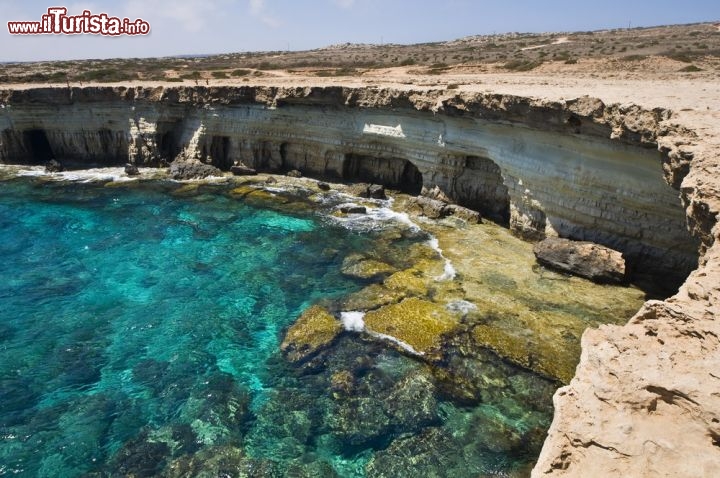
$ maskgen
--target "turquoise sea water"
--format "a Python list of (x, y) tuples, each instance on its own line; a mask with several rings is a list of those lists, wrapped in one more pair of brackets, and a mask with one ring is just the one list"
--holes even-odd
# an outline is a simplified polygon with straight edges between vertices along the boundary
[[(524, 476), (537, 453), (552, 414), (551, 397), (556, 385), (480, 351), (449, 350), (447, 360), (477, 391), (477, 400), (455, 399), (451, 388), (423, 364), (359, 334), (344, 334), (334, 347), (302, 366), (287, 363), (278, 348), (287, 327), (311, 304), (358, 290), (363, 284), (340, 274), (340, 265), (347, 254), (375, 248), (376, 234), (349, 231), (314, 213), (303, 214), (255, 208), (227, 194), (220, 186), (208, 186), (189, 197), (170, 194), (177, 184), (138, 188), (109, 188), (80, 184), (47, 184), (29, 179), (0, 183), (0, 476), (473, 476)], [(407, 243), (428, 239), (408, 237), (385, 249), (401, 258)]]

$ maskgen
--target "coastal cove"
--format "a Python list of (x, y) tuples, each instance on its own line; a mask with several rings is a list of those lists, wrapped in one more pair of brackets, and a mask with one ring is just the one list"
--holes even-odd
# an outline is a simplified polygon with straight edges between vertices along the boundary
[[(224, 465), (255, 467), (261, 474), (296, 473), (348, 476), (393, 476), (411, 469), (432, 473), (441, 461), (458, 476), (497, 473), (523, 476), (535, 459), (552, 415), (551, 395), (559, 383), (513, 364), (519, 357), (503, 358), (504, 344), (480, 342), (489, 331), (528, 334), (525, 325), (516, 326), (501, 317), (520, 316), (531, 322), (539, 305), (536, 293), (545, 296), (541, 312), (556, 320), (536, 333), (537, 362), (575, 366), (579, 352), (577, 336), (588, 323), (602, 323), (632, 312), (641, 303), (642, 293), (623, 287), (602, 286), (536, 268), (528, 245), (494, 224), (434, 224), (439, 242), (386, 201), (365, 201), (367, 214), (338, 215), (336, 205), (353, 198), (338, 191), (318, 192), (314, 181), (278, 178), (267, 186), (263, 177), (251, 182), (231, 178), (181, 183), (153, 179), (124, 181), (120, 170), (82, 171), (51, 175), (21, 168), (12, 173), (33, 175), (3, 181), (0, 208), (3, 227), (3, 275), (14, 279), (3, 288), (3, 398), (3, 472), (49, 476), (76, 476), (89, 472), (151, 473), (166, 476), (222, 472)], [(420, 311), (407, 317), (412, 328), (422, 327), (422, 310), (445, 314), (454, 324), (440, 342), (421, 351), (396, 345), (419, 342), (402, 330), (373, 333), (370, 315), (413, 305)], [(475, 238), (471, 248), (483, 248), (482, 266), (456, 263), (463, 280), (441, 277), (444, 259), (431, 242), (437, 242), (462, 255), (462, 238), (449, 238), (442, 230)], [(288, 332), (317, 309), (337, 323), (334, 334), (309, 351), (301, 347), (318, 334)], [(341, 326), (341, 316), (357, 309), (365, 312), (368, 329)], [(388, 269), (377, 273), (367, 261), (354, 268), (347, 265), (352, 257), (368, 257)], [(409, 464), (401, 457), (421, 451), (425, 464)], [(281, 342), (297, 350), (287, 355), (280, 351)], [(544, 348), (555, 352), (552, 358), (542, 356)]]
[[(7, 232), (16, 217), (38, 216), (6, 239), (8, 256), (32, 251), (34, 268), (68, 248), (54, 244), (103, 230), (90, 263), (131, 264), (130, 270), (108, 270), (107, 282), (124, 303), (138, 306), (102, 309), (111, 289), (95, 291), (96, 305), (72, 305), (24, 364), (12, 353), (4, 380), (16, 393), (12, 423), (3, 424), (7, 456), (29, 451), (33, 415), (56, 429), (51, 440), (61, 450), (76, 432), (104, 442), (102, 457), (33, 450), (35, 474), (47, 466), (67, 466), (68, 474), (147, 465), (144, 456), (165, 476), (221, 471), (227, 463), (281, 473), (336, 473), (340, 476), (396, 476), (402, 469), (424, 474), (440, 466), (458, 476), (501, 474), (524, 477), (533, 468), (554, 412), (554, 421), (533, 475), (561, 473), (571, 467), (575, 447), (592, 448), (592, 442), (563, 438), (574, 390), (584, 388), (596, 365), (586, 344), (600, 346), (641, 308), (628, 326), (644, 327), (648, 338), (713, 316), (713, 289), (698, 285), (715, 258), (715, 199), (692, 181), (704, 158), (685, 149), (689, 131), (671, 121), (671, 111), (613, 104), (586, 97), (556, 102), (508, 95), (405, 89), (246, 86), (240, 87), (137, 87), (39, 88), (0, 91), (0, 160), (8, 177), (2, 184)], [(599, 285), (548, 270), (535, 263), (531, 241), (557, 236), (595, 242), (622, 252), (632, 287)], [(48, 279), (55, 273), (33, 272), (2, 294), (13, 301), (29, 283), (38, 292), (25, 306), (37, 308), (48, 290), (81, 298), (89, 285), (85, 262), (72, 255), (61, 261), (81, 282)], [(183, 161), (216, 167), (223, 178), (185, 183), (167, 182), (163, 167)], [(150, 308), (164, 338), (154, 348), (118, 339)], [(66, 433), (63, 423), (89, 423), (98, 410), (116, 418), (120, 403), (134, 405), (134, 423)], [(413, 198), (422, 191), (494, 221), (459, 216), (432, 218)], [(7, 340), (16, 348), (30, 340), (29, 318), (7, 317)], [(231, 176), (227, 171), (237, 163), (264, 173), (299, 171), (304, 178)], [(43, 361), (67, 364), (45, 377), (22, 378), (29, 364)], [(176, 379), (192, 377), (187, 396), (174, 398), (182, 410), (164, 410)], [(357, 183), (384, 184), (391, 199), (357, 198)], [(693, 424), (700, 435), (687, 443), (697, 447), (715, 415), (702, 412)], [(72, 169), (65, 173), (44, 174), (37, 167), (55, 157)], [(675, 387), (642, 382), (648, 401)], [(127, 163), (140, 167), (140, 179), (126, 180), (117, 166)], [(58, 229), (45, 245), (36, 241), (47, 223)], [(156, 287), (172, 298), (159, 307), (149, 291)], [(154, 242), (193, 251), (183, 263), (176, 249), (160, 250)], [(180, 306), (188, 315), (171, 311), (174, 301), (190, 297), (197, 304)], [(142, 277), (147, 270), (163, 271), (170, 264), (176, 276)], [(599, 399), (623, 403), (608, 385)], [(709, 304), (682, 311), (699, 296)], [(239, 305), (232, 290), (256, 302)], [(85, 418), (64, 415), (90, 406)], [(110, 232), (116, 221), (133, 234)], [(203, 386), (211, 387), (217, 403), (202, 395)], [(195, 336), (208, 337), (192, 347), (186, 341)], [(148, 243), (154, 253), (132, 247)], [(152, 343), (152, 329), (139, 341)], [(8, 263), (8, 274), (22, 265)], [(95, 358), (102, 366), (86, 369)]]

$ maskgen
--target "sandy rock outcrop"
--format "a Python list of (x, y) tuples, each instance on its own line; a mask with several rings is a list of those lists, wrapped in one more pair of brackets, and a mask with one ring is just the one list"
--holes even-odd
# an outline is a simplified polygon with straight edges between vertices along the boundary
[(620, 252), (590, 242), (580, 241), (574, 241), (567, 239), (552, 237), (539, 242), (534, 247), (533, 251), (539, 263), (558, 270), (583, 277), (599, 283), (623, 283), (626, 279), (625, 262)]
[(700, 267), (691, 273), (677, 294), (664, 301), (650, 301), (624, 326), (607, 326), (586, 330), (582, 338), (582, 354), (575, 376), (569, 385), (558, 390), (554, 398), (555, 417), (532, 477), (720, 477), (720, 323), (717, 319), (720, 315), (720, 180), (719, 135), (698, 138), (682, 127), (666, 125), (666, 130), (675, 132), (659, 140), (660, 148), (666, 152), (666, 177), (670, 182), (682, 177), (681, 190), (688, 217), (688, 225), (701, 240)]

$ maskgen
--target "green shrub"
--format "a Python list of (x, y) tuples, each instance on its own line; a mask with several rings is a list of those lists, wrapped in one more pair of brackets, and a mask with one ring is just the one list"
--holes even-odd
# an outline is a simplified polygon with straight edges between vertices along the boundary
[(632, 55), (628, 55), (621, 58), (624, 61), (628, 61), (632, 62), (637, 61), (641, 61), (647, 59), (647, 55), (642, 55), (634, 54)]
[(512, 60), (504, 64), (503, 67), (508, 70), (513, 71), (529, 71), (534, 69), (543, 64), (542, 60), (519, 60)]
[(138, 79), (138, 74), (135, 72), (129, 72), (117, 70), (115, 69), (106, 68), (102, 69), (86, 71), (81, 73), (75, 77), (75, 81), (86, 81), (109, 82), (118, 82)]
[(692, 63), (693, 59), (694, 59), (692, 55), (687, 53), (679, 52), (667, 52), (663, 54), (663, 55), (671, 59), (685, 63)]
[(703, 71), (702, 69), (696, 66), (691, 64), (678, 70), (680, 72), (696, 72)]
[(236, 69), (231, 72), (231, 76), (235, 77), (239, 77), (246, 76), (252, 73), (252, 71), (247, 69)]
[(224, 71), (214, 71), (210, 74), (214, 77), (212, 78), (221, 79), (227, 79), (228, 77), (226, 72)]

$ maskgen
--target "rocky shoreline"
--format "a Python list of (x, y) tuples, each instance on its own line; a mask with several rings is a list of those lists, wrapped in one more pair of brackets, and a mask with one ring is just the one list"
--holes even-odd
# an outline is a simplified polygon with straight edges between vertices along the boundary
[[(613, 225), (620, 219), (606, 202), (591, 207), (582, 201), (567, 204), (554, 200), (537, 175), (520, 182), (523, 164), (532, 172), (536, 166), (526, 160), (537, 154), (546, 160), (564, 149), (589, 159), (630, 154), (659, 158), (666, 183), (679, 190), (689, 229), (700, 245), (699, 267), (690, 273), (677, 294), (664, 301), (649, 301), (625, 326), (602, 326), (583, 333), (581, 361), (571, 382), (555, 394), (555, 418), (533, 476), (712, 476), (720, 473), (720, 403), (716, 393), (720, 328), (715, 321), (720, 293), (720, 227), (716, 226), (720, 203), (719, 163), (716, 150), (701, 147), (704, 139), (673, 119), (671, 112), (662, 109), (648, 110), (630, 105), (606, 105), (592, 98), (552, 101), (492, 94), (453, 94), (439, 91), (327, 88), (138, 88), (2, 90), (0, 162), (17, 157), (26, 162), (37, 161), (46, 144), (56, 153), (59, 148), (79, 162), (91, 157), (142, 165), (160, 162), (162, 152), (223, 164), (234, 158), (225, 152), (236, 150), (238, 158), (257, 166), (280, 169), (300, 165), (310, 174), (324, 176), (340, 165), (339, 177), (348, 171), (361, 179), (383, 170), (390, 185), (417, 184), (406, 163), (373, 163), (365, 159), (373, 153), (382, 158), (404, 157), (416, 165), (424, 186), (434, 183), (463, 205), (496, 204), (502, 195), (510, 195), (506, 210), (486, 206), (488, 215), (506, 216), (511, 229), (525, 238), (558, 235), (606, 243), (631, 256), (641, 257), (666, 258), (665, 268), (684, 278), (695, 242), (687, 240), (678, 248), (677, 222), (646, 218), (649, 210), (635, 202), (618, 204), (625, 215), (631, 203), (640, 213), (632, 221), (645, 217), (640, 241), (632, 230), (625, 239)], [(297, 142), (278, 140), (258, 121), (240, 135), (261, 134), (264, 143), (233, 143), (233, 134), (207, 132), (218, 126), (211, 118), (239, 106), (238, 115), (313, 110), (382, 113), (374, 117), (359, 116), (343, 127), (360, 132), (346, 137), (331, 135), (321, 143), (348, 146), (336, 165), (338, 148), (314, 149), (308, 136)], [(57, 111), (72, 113), (96, 126), (91, 141), (78, 130), (63, 136), (61, 124), (52, 125)], [(158, 131), (157, 117), (181, 115), (195, 115), (198, 107), (209, 110), (191, 130), (184, 124), (176, 130)], [(492, 133), (481, 145), (460, 142), (469, 121)], [(467, 170), (480, 171), (469, 184), (488, 185), (467, 195), (457, 181)], [(416, 123), (432, 117), (443, 119), (438, 135), (422, 136), (423, 126)], [(581, 206), (585, 217), (595, 217), (591, 225), (566, 212)], [(108, 128), (120, 118), (132, 118), (130, 130)], [(418, 147), (434, 143), (445, 154), (429, 154)], [(151, 129), (145, 115), (127, 113), (137, 109), (156, 116)], [(583, 184), (582, 176), (572, 176), (562, 185)], [(493, 167), (498, 164), (504, 184), (490, 181), (498, 176)], [(167, 131), (175, 131), (187, 141), (176, 141)], [(662, 233), (676, 234), (670, 242), (662, 242)], [(492, 141), (505, 145), (495, 151), (487, 147)], [(292, 133), (282, 128), (276, 137), (285, 138)], [(583, 149), (582, 142), (595, 146), (595, 152)], [(559, 150), (547, 145), (554, 141), (563, 143)], [(473, 155), (479, 146), (485, 157)], [(416, 145), (403, 150), (401, 142)], [(570, 191), (566, 197), (581, 197)]]

